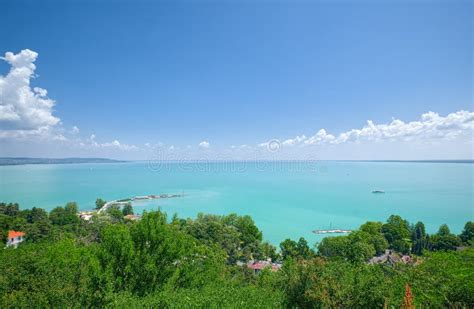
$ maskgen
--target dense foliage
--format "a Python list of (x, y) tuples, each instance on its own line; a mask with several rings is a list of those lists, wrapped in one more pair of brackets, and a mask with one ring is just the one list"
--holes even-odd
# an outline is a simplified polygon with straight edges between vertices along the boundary
[[(459, 236), (452, 234), (444, 224), (435, 235), (427, 235), (423, 223), (410, 224), (399, 216), (391, 216), (386, 223), (368, 222), (347, 236), (325, 237), (314, 251), (303, 237), (296, 241), (287, 238), (281, 243), (279, 252), (270, 244), (262, 241), (262, 234), (251, 217), (234, 215), (221, 216), (199, 214), (195, 219), (168, 218), (161, 211), (146, 213), (138, 221), (124, 220), (123, 216), (134, 212), (130, 204), (120, 208), (112, 207), (106, 212), (93, 216), (90, 221), (80, 220), (75, 202), (55, 208), (50, 213), (38, 208), (21, 210), (17, 204), (0, 204), (0, 232), (4, 241), (9, 229), (26, 232), (26, 239), (17, 249), (9, 248), (0, 251), (0, 307), (155, 307), (178, 308), (200, 307), (205, 308), (249, 307), (264, 308), (400, 308), (411, 302), (418, 307), (447, 307), (470, 308), (474, 306), (474, 223), (469, 221)], [(411, 253), (414, 263), (380, 264), (368, 264), (372, 257), (384, 253), (386, 249), (403, 254)], [(237, 266), (236, 262), (246, 262), (254, 259), (279, 261), (284, 264), (280, 271), (273, 272), (268, 268), (257, 274), (245, 266)]]

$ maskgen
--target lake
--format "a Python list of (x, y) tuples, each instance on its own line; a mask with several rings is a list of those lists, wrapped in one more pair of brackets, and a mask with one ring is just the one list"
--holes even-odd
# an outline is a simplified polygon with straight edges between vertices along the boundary
[[(134, 202), (135, 213), (152, 210), (161, 209), (171, 215), (176, 212), (180, 217), (195, 217), (197, 213), (227, 214), (232, 213), (251, 216), (262, 231), (265, 239), (275, 244), (287, 238), (297, 239), (302, 236), (312, 243), (319, 241), (322, 236), (313, 234), (311, 230), (332, 228), (353, 229), (368, 220), (384, 221), (392, 214), (398, 214), (414, 223), (419, 220), (424, 222), (428, 232), (435, 232), (441, 224), (447, 223), (453, 232), (460, 233), (466, 221), (474, 220), (473, 182), (474, 163), (361, 162), (325, 161), (315, 162), (194, 162), (171, 163), (147, 162), (0, 166), (0, 201), (20, 203), (21, 208), (41, 207), (48, 210), (71, 201), (76, 201), (82, 210), (94, 208), (95, 199), (99, 197), (110, 200), (149, 194), (183, 193), (185, 197)], [(385, 194), (372, 194), (375, 189), (384, 190)]]

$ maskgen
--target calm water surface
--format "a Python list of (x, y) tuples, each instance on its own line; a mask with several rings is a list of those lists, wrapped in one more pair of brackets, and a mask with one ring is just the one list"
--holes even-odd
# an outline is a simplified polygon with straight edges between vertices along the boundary
[[(265, 239), (275, 244), (286, 238), (295, 238), (303, 236), (313, 243), (321, 239), (310, 231), (316, 229), (338, 228), (353, 229), (368, 220), (385, 221), (390, 214), (398, 214), (413, 222), (421, 220), (425, 223), (429, 232), (435, 232), (441, 223), (447, 223), (453, 232), (460, 232), (465, 222), (474, 218), (473, 182), (474, 164), (462, 163), (339, 162), (319, 162), (315, 164), (294, 163), (200, 163), (153, 165), (143, 162), (128, 163), (0, 166), (0, 201), (20, 203), (21, 208), (41, 207), (50, 210), (69, 201), (76, 201), (81, 209), (92, 209), (97, 196), (109, 200), (141, 195), (184, 192), (186, 197), (134, 203), (135, 212), (146, 210), (162, 209), (170, 214), (177, 213), (181, 217), (193, 217), (200, 212), (218, 214), (250, 214), (263, 231)], [(371, 194), (373, 189), (384, 189), (386, 194)]]

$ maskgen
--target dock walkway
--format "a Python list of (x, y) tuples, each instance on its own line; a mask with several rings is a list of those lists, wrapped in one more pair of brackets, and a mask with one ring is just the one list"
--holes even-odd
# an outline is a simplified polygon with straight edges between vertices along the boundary
[(158, 195), (154, 195), (138, 196), (130, 198), (116, 200), (110, 201), (105, 203), (103, 207), (102, 207), (96, 212), (99, 214), (107, 211), (107, 209), (113, 205), (125, 205), (133, 201), (146, 200), (156, 199), (169, 198), (181, 197), (185, 195), (183, 194), (162, 194)]

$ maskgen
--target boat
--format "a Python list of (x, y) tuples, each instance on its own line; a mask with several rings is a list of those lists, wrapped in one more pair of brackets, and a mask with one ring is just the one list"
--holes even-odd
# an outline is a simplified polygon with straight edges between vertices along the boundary
[(372, 193), (377, 194), (382, 194), (386, 192), (383, 190), (373, 190)]

